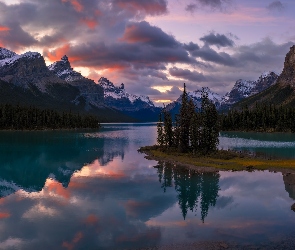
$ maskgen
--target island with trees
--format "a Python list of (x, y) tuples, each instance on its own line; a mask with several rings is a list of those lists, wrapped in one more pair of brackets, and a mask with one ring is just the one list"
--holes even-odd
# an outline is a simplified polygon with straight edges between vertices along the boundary
[[(170, 113), (167, 110), (165, 106), (159, 116), (159, 121), (157, 124), (157, 145), (141, 147), (138, 151), (147, 154), (146, 158), (155, 160), (168, 162), (174, 165), (183, 165), (198, 171), (213, 172), (219, 170), (230, 170), (234, 171), (245, 170), (251, 171), (256, 169), (261, 170), (267, 170), (295, 169), (295, 160), (289, 159), (268, 159), (265, 157), (259, 157), (236, 151), (218, 149), (219, 141), (219, 133), (222, 128), (227, 128), (231, 130), (239, 120), (239, 126), (249, 126), (262, 128), (266, 131), (275, 126), (267, 122), (266, 116), (258, 121), (258, 117), (256, 120), (250, 118), (260, 112), (267, 113), (281, 118), (275, 122), (279, 124), (284, 119), (289, 122), (293, 117), (293, 113), (286, 109), (281, 115), (278, 108), (271, 106), (260, 106), (256, 109), (252, 111), (245, 109), (240, 112), (235, 111), (231, 112), (227, 115), (219, 115), (214, 104), (210, 100), (205, 90), (203, 88), (201, 107), (196, 107), (193, 102), (187, 95), (185, 83), (182, 97), (182, 101), (180, 111), (173, 120)], [(287, 125), (281, 126), (282, 131), (294, 131), (293, 125), (290, 121)], [(242, 117), (249, 122), (243, 122)]]

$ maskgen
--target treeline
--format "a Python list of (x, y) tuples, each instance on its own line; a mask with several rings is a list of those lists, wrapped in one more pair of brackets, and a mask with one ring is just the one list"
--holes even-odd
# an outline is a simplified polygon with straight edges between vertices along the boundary
[(242, 131), (249, 131), (272, 132), (295, 132), (295, 108), (285, 107), (280, 106), (276, 107), (275, 105), (269, 104), (260, 105), (256, 104), (255, 108), (251, 109), (245, 107), (239, 111), (235, 110), (229, 111), (228, 115), (221, 115), (220, 120), (221, 130)]
[(175, 122), (173, 123), (171, 115), (166, 109), (165, 106), (160, 114), (159, 121), (157, 125), (157, 142), (159, 146), (169, 149), (184, 153), (188, 152), (206, 154), (217, 150), (217, 147), (219, 142), (218, 135), (219, 137), (218, 114), (215, 105), (209, 100), (207, 92), (203, 89), (202, 92), (202, 102), (201, 107), (198, 111), (192, 100), (188, 98), (185, 83), (184, 86), (184, 90), (182, 96), (182, 100), (180, 112), (175, 118)]
[(5, 130), (28, 130), (51, 129), (65, 129), (88, 128), (99, 128), (100, 126), (98, 119), (95, 116), (74, 114), (70, 112), (66, 113), (67, 112), (60, 113), (56, 111), (52, 110), (44, 110), (33, 107), (22, 107), (18, 105), (14, 106), (8, 104), (4, 105), (0, 105), (0, 129)]

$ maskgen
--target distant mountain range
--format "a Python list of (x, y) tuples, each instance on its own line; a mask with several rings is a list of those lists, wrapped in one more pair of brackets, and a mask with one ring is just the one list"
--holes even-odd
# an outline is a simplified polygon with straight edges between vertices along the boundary
[[(29, 52), (19, 55), (7, 49), (0, 47), (0, 103), (6, 103), (37, 106), (41, 108), (49, 108), (61, 111), (68, 111), (98, 115), (103, 122), (128, 121), (157, 121), (161, 108), (155, 106), (148, 96), (130, 94), (126, 91), (123, 82), (120, 86), (116, 86), (107, 79), (102, 76), (96, 84), (94, 81), (83, 76), (72, 68), (67, 56), (62, 57), (61, 60), (54, 63), (47, 67), (41, 54), (34, 52)], [(293, 99), (293, 94), (295, 86), (295, 79), (294, 75), (295, 69), (294, 61), (295, 47), (293, 46), (287, 55), (283, 73), (279, 77), (273, 72), (267, 72), (263, 74), (255, 81), (243, 80), (241, 79), (236, 82), (230, 92), (223, 96), (213, 92), (207, 87), (203, 89), (208, 93), (209, 99), (213, 101), (219, 111), (227, 110), (233, 107), (238, 107), (241, 105), (246, 105), (251, 106), (254, 102), (263, 100), (277, 104), (284, 103), (295, 103), (295, 93)], [(196, 106), (200, 108), (201, 100), (201, 90), (196, 90), (188, 93), (189, 98), (193, 100)], [(181, 95), (177, 100), (167, 105), (167, 109), (173, 114), (178, 114), (181, 102)]]
[[(213, 92), (207, 87), (204, 88), (204, 91), (208, 93), (208, 97), (216, 106), (217, 110), (222, 111), (226, 111), (242, 100), (246, 99), (252, 96), (265, 90), (275, 84), (279, 76), (272, 72), (266, 72), (260, 76), (256, 81), (244, 80), (241, 79), (236, 82), (231, 91), (222, 96), (218, 94)], [(196, 107), (200, 108), (201, 104), (201, 98), (202, 90), (197, 90), (192, 92), (188, 92), (188, 97), (193, 100)], [(179, 110), (181, 105), (181, 101), (182, 95), (177, 100), (167, 105), (167, 109), (170, 113), (175, 114), (179, 113)]]
[(287, 54), (285, 58), (284, 67), (282, 72), (275, 83), (265, 90), (247, 98), (233, 105), (234, 108), (239, 109), (244, 106), (253, 107), (257, 103), (265, 103), (270, 104), (281, 105), (287, 107), (295, 107), (295, 46), (292, 46)]

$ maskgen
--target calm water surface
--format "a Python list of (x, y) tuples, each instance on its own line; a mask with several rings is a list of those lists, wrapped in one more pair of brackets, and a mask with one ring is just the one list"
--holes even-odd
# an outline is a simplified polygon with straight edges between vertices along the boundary
[[(108, 124), (99, 132), (92, 131), (68, 132), (0, 132), (0, 249), (115, 249), (136, 248), (210, 240), (228, 241), (242, 244), (251, 243), (256, 245), (278, 241), (295, 233), (295, 214), (290, 208), (295, 201), (295, 176), (291, 174), (284, 176), (280, 173), (260, 172), (225, 172), (201, 174), (148, 160), (136, 151), (140, 146), (154, 144), (156, 140), (156, 128), (154, 124)], [(273, 157), (295, 158), (295, 136), (288, 134), (222, 133), (219, 147), (265, 153)]]

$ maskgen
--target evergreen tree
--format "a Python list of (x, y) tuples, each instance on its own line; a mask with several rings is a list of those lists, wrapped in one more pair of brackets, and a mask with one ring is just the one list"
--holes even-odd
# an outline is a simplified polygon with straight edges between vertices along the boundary
[(165, 145), (169, 147), (172, 147), (173, 145), (173, 127), (171, 115), (166, 109), (165, 105), (163, 110), (164, 118), (164, 137)]
[(214, 104), (209, 100), (208, 95), (208, 94), (203, 87), (202, 91), (202, 95), (201, 116), (201, 124), (200, 143), (200, 147), (201, 147), (204, 154), (207, 154), (216, 150), (219, 142), (218, 135), (219, 137), (218, 115), (218, 113)]
[(162, 115), (162, 111), (159, 115), (159, 120), (157, 124), (157, 142), (159, 146), (163, 146), (164, 144), (164, 135), (163, 126)]
[(199, 117), (196, 111), (196, 107), (195, 106), (192, 99), (190, 99), (189, 103), (189, 107), (190, 123), (189, 132), (190, 144), (192, 152), (195, 153), (199, 149), (200, 137), (200, 122)]
[(189, 148), (189, 135), (190, 119), (188, 111), (189, 111), (188, 102), (188, 96), (186, 90), (186, 86), (184, 82), (184, 88), (182, 96), (182, 101), (180, 110), (179, 119), (178, 124), (179, 122), (179, 141), (178, 150), (181, 152), (188, 152)]

